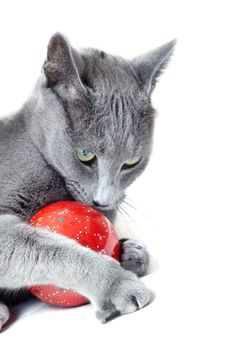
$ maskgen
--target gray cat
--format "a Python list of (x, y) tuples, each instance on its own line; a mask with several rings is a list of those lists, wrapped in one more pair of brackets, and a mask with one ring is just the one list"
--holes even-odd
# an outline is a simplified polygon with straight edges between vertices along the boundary
[(9, 319), (9, 310), (4, 301), (4, 295), (23, 290), (29, 286), (41, 284), (52, 284), (77, 291), (90, 299), (100, 320), (105, 322), (119, 315), (133, 312), (151, 302), (151, 293), (137, 277), (145, 274), (149, 259), (148, 252), (142, 243), (131, 240), (122, 240), (122, 252), (121, 265), (111, 258), (96, 253), (87, 248), (77, 245), (74, 241), (59, 235), (52, 235), (48, 230), (30, 227), (26, 221), (42, 207), (51, 202), (63, 200), (74, 200), (81, 201), (100, 210), (113, 221), (117, 207), (123, 201), (126, 188), (142, 173), (148, 163), (151, 151), (154, 118), (155, 112), (151, 105), (151, 94), (161, 73), (168, 63), (173, 52), (175, 40), (134, 60), (127, 60), (93, 49), (76, 51), (62, 34), (57, 33), (50, 40), (47, 56), (42, 73), (32, 95), (19, 112), (0, 121), (0, 329)]

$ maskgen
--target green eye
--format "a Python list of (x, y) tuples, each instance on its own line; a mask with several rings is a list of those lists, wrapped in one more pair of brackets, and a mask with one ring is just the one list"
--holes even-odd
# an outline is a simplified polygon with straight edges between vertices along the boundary
[(129, 159), (124, 163), (123, 168), (128, 168), (133, 166), (137, 164), (141, 159), (141, 157), (135, 157), (130, 159)]
[(82, 162), (88, 162), (94, 159), (95, 158), (95, 154), (90, 151), (86, 149), (84, 149), (78, 148), (76, 152), (77, 158)]

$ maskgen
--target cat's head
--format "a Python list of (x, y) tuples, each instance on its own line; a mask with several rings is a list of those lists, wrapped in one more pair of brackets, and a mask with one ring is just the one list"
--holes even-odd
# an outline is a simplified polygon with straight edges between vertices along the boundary
[(113, 209), (122, 201), (126, 189), (144, 170), (148, 162), (151, 152), (154, 117), (155, 113), (151, 105), (151, 94), (161, 73), (168, 63), (174, 48), (175, 40), (145, 55), (132, 60), (128, 60), (112, 56), (94, 49), (76, 51), (62, 34), (57, 33), (50, 40), (47, 57), (43, 67), (42, 82), (36, 99), (37, 109), (37, 126), (42, 132), (42, 136), (37, 136), (40, 140), (40, 145), (47, 158), (65, 179), (66, 186), (74, 198), (103, 210)]

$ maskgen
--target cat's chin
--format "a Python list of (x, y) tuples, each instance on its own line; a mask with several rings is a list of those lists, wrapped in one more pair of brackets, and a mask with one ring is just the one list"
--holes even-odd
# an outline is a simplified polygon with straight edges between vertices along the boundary
[(102, 213), (107, 212), (114, 210), (115, 210), (115, 207), (111, 206), (105, 207), (95, 206), (92, 204), (91, 206), (95, 209), (102, 212)]

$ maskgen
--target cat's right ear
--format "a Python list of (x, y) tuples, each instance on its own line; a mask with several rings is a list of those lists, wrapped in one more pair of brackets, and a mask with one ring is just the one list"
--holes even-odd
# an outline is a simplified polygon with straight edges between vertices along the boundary
[(47, 82), (47, 86), (55, 89), (61, 95), (66, 98), (74, 98), (81, 94), (81, 95), (86, 93), (86, 89), (82, 83), (74, 61), (72, 52), (72, 48), (69, 42), (65, 36), (59, 33), (55, 33), (51, 38), (48, 45), (47, 54), (47, 58), (43, 66), (43, 70), (46, 77)]

